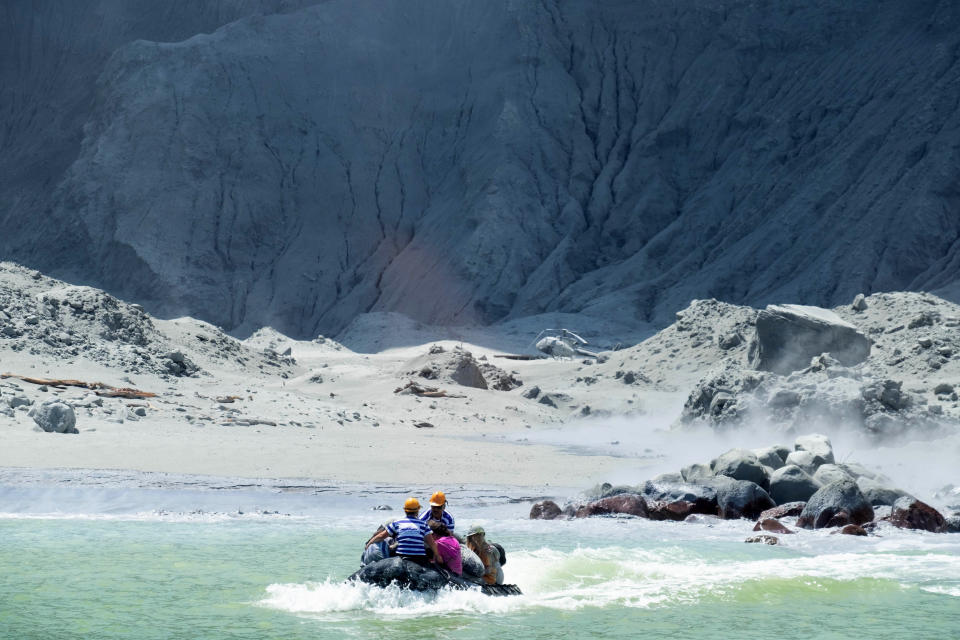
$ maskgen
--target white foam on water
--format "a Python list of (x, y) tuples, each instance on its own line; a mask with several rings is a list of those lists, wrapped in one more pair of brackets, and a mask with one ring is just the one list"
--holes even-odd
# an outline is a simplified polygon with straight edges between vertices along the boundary
[(760, 547), (743, 550), (739, 547), (701, 552), (689, 547), (672, 546), (655, 549), (642, 549), (619, 546), (578, 548), (568, 552), (545, 548), (511, 553), (508, 582), (517, 582), (525, 595), (513, 597), (489, 597), (475, 591), (442, 590), (436, 593), (417, 593), (393, 587), (381, 588), (369, 585), (338, 582), (269, 585), (263, 605), (292, 613), (324, 618), (362, 611), (381, 616), (428, 616), (450, 613), (500, 613), (535, 608), (571, 611), (590, 607), (599, 608), (617, 607), (648, 608), (696, 602), (708, 597), (721, 597), (734, 593), (748, 583), (772, 580), (794, 582), (812, 590), (827, 590), (834, 582), (851, 582), (864, 579), (888, 583), (890, 589), (921, 587), (928, 592), (958, 596), (955, 576), (960, 574), (960, 541), (925, 548), (901, 540), (898, 545), (878, 545), (806, 555), (787, 549)]

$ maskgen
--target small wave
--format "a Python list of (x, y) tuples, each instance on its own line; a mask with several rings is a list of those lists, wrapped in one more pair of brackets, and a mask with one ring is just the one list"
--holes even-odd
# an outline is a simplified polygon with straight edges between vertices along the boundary
[(272, 584), (267, 587), (267, 596), (257, 604), (299, 615), (344, 620), (348, 615), (363, 611), (379, 616), (396, 617), (409, 617), (430, 616), (452, 612), (469, 613), (503, 613), (521, 607), (523, 596), (504, 598), (486, 596), (478, 591), (445, 589), (435, 592), (415, 592), (393, 586), (382, 588), (362, 583), (325, 581), (300, 584)]
[(768, 553), (750, 557), (757, 549), (746, 548), (745, 555), (693, 550), (679, 545), (647, 550), (614, 546), (560, 551), (544, 548), (532, 551), (518, 551), (511, 554), (506, 582), (516, 582), (525, 592), (521, 597), (494, 598), (471, 591), (442, 590), (436, 593), (416, 593), (394, 587), (384, 589), (364, 584), (329, 581), (320, 583), (270, 585), (262, 605), (298, 614), (326, 618), (363, 611), (380, 616), (416, 616), (446, 613), (501, 613), (523, 609), (540, 608), (568, 611), (590, 608), (654, 608), (714, 600), (753, 602), (779, 598), (789, 599), (801, 593), (826, 595), (854, 591), (895, 591), (920, 586), (928, 591), (957, 596), (960, 591), (950, 579), (960, 572), (960, 557), (949, 552), (908, 555), (887, 552), (829, 553), (809, 556), (778, 550), (773, 557)]

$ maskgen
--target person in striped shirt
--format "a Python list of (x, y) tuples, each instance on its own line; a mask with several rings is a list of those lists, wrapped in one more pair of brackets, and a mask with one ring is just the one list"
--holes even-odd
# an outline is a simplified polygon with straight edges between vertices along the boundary
[(429, 504), (431, 507), (420, 514), (419, 519), (427, 523), (431, 519), (441, 521), (452, 534), (455, 529), (455, 522), (453, 516), (445, 510), (446, 501), (445, 494), (441, 491), (437, 491), (431, 496)]
[(428, 546), (432, 553), (432, 558), (441, 558), (432, 532), (426, 523), (418, 518), (421, 503), (415, 498), (411, 497), (407, 499), (404, 505), (405, 518), (388, 523), (383, 530), (375, 535), (368, 541), (367, 546), (374, 544), (390, 536), (396, 537), (398, 543), (396, 555), (427, 567), (433, 560), (428, 559), (426, 551)]

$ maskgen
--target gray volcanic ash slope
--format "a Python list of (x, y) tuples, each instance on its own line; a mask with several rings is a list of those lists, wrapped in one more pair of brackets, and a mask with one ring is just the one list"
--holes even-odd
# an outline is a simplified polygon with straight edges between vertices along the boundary
[(13, 3), (0, 39), (31, 52), (2, 67), (4, 83), (17, 97), (0, 116), (4, 162), (23, 168), (0, 183), (4, 230), (1, 253), (56, 275), (97, 284), (162, 313), (187, 312), (234, 329), (271, 325), (293, 336), (335, 332), (366, 311), (397, 311), (433, 324), (489, 322), (547, 311), (577, 312), (664, 324), (694, 296), (757, 304), (781, 300), (824, 305), (848, 300), (861, 291), (928, 289), (956, 295), (960, 242), (957, 142), (960, 138), (960, 8), (947, 1), (833, 3), (513, 2), (330, 1), (318, 3), (235, 2), (208, 14), (186, 2), (141, 22), (111, 23), (116, 6), (103, 0), (89, 28), (109, 34), (89, 56), (77, 54), (91, 39)]

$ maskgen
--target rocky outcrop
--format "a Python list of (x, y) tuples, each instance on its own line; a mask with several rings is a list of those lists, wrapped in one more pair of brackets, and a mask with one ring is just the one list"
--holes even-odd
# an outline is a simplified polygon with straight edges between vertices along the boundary
[(820, 528), (853, 524), (861, 525), (873, 520), (874, 514), (873, 508), (861, 492), (853, 480), (840, 480), (823, 487), (811, 496), (798, 520), (797, 525), (803, 528)]
[(785, 375), (809, 366), (811, 359), (823, 353), (828, 353), (844, 366), (852, 366), (863, 362), (870, 354), (870, 340), (851, 325), (832, 312), (822, 308), (796, 305), (771, 305), (757, 315), (755, 339), (750, 348), (750, 364), (756, 369)]

